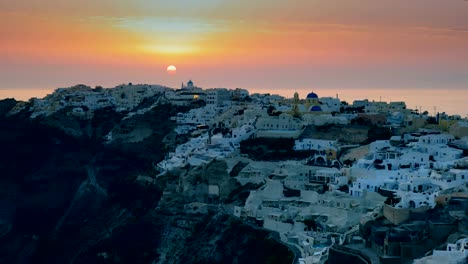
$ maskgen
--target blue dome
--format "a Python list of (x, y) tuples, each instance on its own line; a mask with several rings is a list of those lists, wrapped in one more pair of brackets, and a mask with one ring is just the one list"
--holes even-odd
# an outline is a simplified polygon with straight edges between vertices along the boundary
[(306, 98), (309, 99), (313, 99), (318, 98), (317, 94), (316, 94), (312, 92), (313, 93), (309, 93)]
[(315, 106), (311, 107), (310, 111), (322, 111), (321, 107), (319, 106)]

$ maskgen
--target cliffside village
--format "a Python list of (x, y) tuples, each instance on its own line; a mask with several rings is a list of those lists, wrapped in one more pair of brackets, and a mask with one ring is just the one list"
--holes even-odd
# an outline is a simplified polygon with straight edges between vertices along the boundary
[[(278, 232), (282, 242), (295, 249), (298, 264), (324, 263), (328, 260), (349, 259), (364, 263), (426, 263), (466, 263), (468, 255), (468, 120), (439, 113), (434, 116), (407, 108), (404, 102), (378, 102), (366, 100), (357, 100), (351, 103), (342, 102), (338, 97), (320, 97), (319, 93), (311, 92), (303, 99), (296, 93), (290, 98), (269, 94), (250, 94), (246, 89), (201, 89), (190, 81), (178, 90), (156, 85), (121, 85), (111, 89), (93, 88), (82, 85), (61, 89), (42, 99), (31, 99), (34, 114), (30, 118), (47, 115), (66, 107), (71, 107), (70, 114), (83, 118), (89, 118), (95, 109), (112, 106), (119, 111), (129, 111), (125, 119), (142, 113), (163, 102), (183, 106), (198, 105), (187, 112), (179, 113), (171, 119), (176, 123), (175, 133), (186, 140), (167, 155), (165, 159), (154, 166), (162, 178), (178, 168), (189, 166), (204, 166), (216, 160), (226, 161), (228, 174), (235, 178), (241, 186), (256, 186), (242, 204), (223, 205), (220, 200), (224, 185), (208, 182), (206, 201), (195, 201), (189, 209), (198, 214), (213, 208), (219, 208), (255, 227)], [(253, 142), (257, 139), (288, 140), (294, 143), (292, 151), (303, 154), (306, 158), (294, 158), (278, 161), (262, 160), (241, 151), (243, 142)], [(389, 131), (388, 138), (364, 142), (368, 135), (357, 129), (360, 125)], [(327, 127), (348, 128), (338, 139), (325, 131)], [(130, 111), (146, 99), (158, 95), (159, 99), (145, 108)], [(104, 138), (112, 142), (112, 132)], [(176, 185), (173, 192), (183, 192)], [(22, 110), (20, 103), (13, 111)]]

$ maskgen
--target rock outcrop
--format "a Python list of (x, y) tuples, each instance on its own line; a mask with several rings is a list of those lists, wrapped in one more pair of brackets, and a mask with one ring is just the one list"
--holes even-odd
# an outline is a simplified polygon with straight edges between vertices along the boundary
[[(165, 154), (172, 146), (170, 139), (176, 140), (176, 136), (169, 136), (174, 126), (170, 119), (174, 114), (185, 109), (167, 104), (158, 105), (122, 121), (125, 115), (110, 108), (95, 109), (92, 119), (82, 119), (59, 111), (49, 116), (31, 119), (27, 102), (12, 115), (16, 101), (0, 101), (0, 230), (0, 263), (266, 263), (289, 263), (292, 256), (288, 249), (269, 238), (269, 233), (253, 229), (215, 209), (238, 187), (229, 175), (224, 162), (215, 161), (204, 166), (182, 169), (179, 174), (156, 179), (153, 164), (163, 159)], [(196, 201), (207, 208), (202, 213), (187, 212), (186, 207)], [(210, 186), (217, 186), (219, 198), (206, 205), (210, 197)], [(137, 177), (154, 180), (141, 183)], [(104, 138), (112, 131), (112, 139)]]

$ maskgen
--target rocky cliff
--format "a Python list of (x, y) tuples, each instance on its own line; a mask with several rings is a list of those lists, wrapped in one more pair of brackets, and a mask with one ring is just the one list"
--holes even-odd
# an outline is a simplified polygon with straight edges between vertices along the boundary
[[(219, 204), (232, 200), (232, 191), (239, 192), (239, 187), (229, 175), (223, 162), (214, 162), (201, 167), (185, 168), (174, 174), (156, 180), (152, 165), (162, 159), (167, 151), (173, 148), (178, 139), (172, 131), (174, 125), (170, 120), (171, 116), (186, 109), (163, 103), (143, 102), (152, 107), (133, 115), (123, 112), (117, 112), (111, 107), (95, 110), (91, 118), (82, 118), (70, 114), (70, 109), (65, 108), (50, 115), (32, 119), (27, 103), (22, 105), (21, 110), (12, 115), (7, 113), (18, 103), (13, 100), (2, 100), (0, 107), (0, 263), (286, 263), (291, 262), (291, 254), (288, 249), (272, 240), (267, 232), (255, 230), (224, 214)], [(219, 200), (214, 201), (216, 205), (205, 206), (203, 210), (194, 210), (193, 202), (208, 202), (208, 185), (219, 186)]]

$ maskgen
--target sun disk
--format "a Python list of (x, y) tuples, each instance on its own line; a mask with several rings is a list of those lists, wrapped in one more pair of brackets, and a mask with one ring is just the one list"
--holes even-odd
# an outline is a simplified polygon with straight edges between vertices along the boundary
[(170, 74), (175, 74), (177, 69), (176, 68), (174, 65), (171, 65), (167, 67), (167, 72)]

